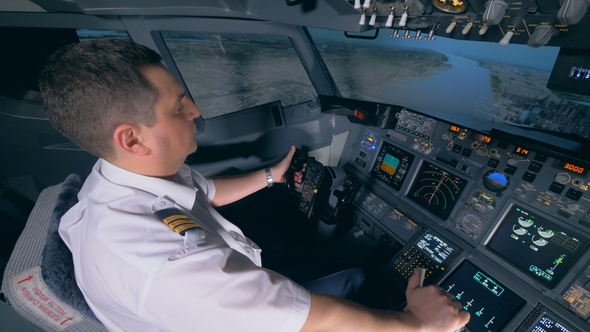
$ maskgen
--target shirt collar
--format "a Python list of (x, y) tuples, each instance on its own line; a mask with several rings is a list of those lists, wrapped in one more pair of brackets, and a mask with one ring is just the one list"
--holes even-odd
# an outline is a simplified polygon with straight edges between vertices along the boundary
[(114, 165), (103, 159), (99, 159), (97, 171), (105, 177), (109, 181), (116, 184), (137, 189), (151, 193), (158, 197), (165, 196), (184, 208), (190, 211), (193, 207), (198, 189), (192, 184), (192, 178), (190, 178), (190, 168), (184, 164), (176, 175), (177, 182), (162, 179), (155, 177), (146, 176), (131, 172)]

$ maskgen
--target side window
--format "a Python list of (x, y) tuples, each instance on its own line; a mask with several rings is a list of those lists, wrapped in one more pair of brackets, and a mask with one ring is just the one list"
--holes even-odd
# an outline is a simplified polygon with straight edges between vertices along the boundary
[(1, 27), (0, 32), (0, 45), (2, 45), (2, 52), (0, 52), (0, 94), (11, 98), (41, 103), (38, 85), (38, 77), (41, 69), (48, 57), (58, 49), (69, 44), (95, 38), (129, 38), (124, 31), (97, 30), (49, 28), (27, 28)]
[(240, 34), (223, 34), (163, 31), (162, 36), (196, 104), (199, 108), (203, 118), (210, 118), (279, 100), (283, 106), (289, 106), (310, 100), (315, 91), (307, 74), (295, 50), (287, 37), (278, 35)]
[(0, 29), (0, 43), (2, 46), (2, 52), (0, 52), (0, 94), (7, 96), (11, 98), (35, 102), (40, 102), (38, 83), (38, 76), (42, 67), (48, 56), (61, 47), (74, 42), (79, 41), (74, 29), (32, 28), (24, 28), (4, 27)]
[(121, 39), (130, 40), (130, 39), (126, 31), (110, 30), (99, 30), (83, 29), (75, 30), (80, 41), (84, 41), (93, 39), (102, 38), (106, 38)]

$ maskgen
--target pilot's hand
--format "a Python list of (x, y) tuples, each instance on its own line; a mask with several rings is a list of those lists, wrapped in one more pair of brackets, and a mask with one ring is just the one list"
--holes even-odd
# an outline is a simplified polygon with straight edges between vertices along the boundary
[(299, 188), (300, 187), (302, 182), (303, 182), (303, 172), (305, 172), (305, 165), (302, 170), (297, 172), (294, 172), (293, 174), (294, 180), (294, 184), (295, 188)]
[(456, 300), (455, 296), (445, 291), (441, 288), (435, 285), (420, 287), (420, 273), (418, 269), (415, 269), (413, 275), (410, 277), (406, 291), (406, 296), (408, 305), (406, 310), (416, 318), (419, 325), (425, 331), (457, 331), (467, 324), (470, 318), (470, 313), (462, 309), (462, 304)]
[[(286, 174), (296, 149), (296, 146), (291, 146), (289, 152), (285, 158), (278, 164), (270, 168), (272, 175), (273, 175), (274, 183), (282, 183), (286, 182)], [(301, 182), (301, 180), (297, 181), (297, 178), (294, 182)]]

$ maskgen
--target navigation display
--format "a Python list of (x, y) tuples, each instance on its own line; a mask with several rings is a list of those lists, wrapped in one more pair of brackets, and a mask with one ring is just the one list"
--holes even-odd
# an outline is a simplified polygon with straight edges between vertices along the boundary
[(558, 283), (571, 267), (584, 252), (590, 243), (587, 239), (550, 221), (535, 215), (534, 213), (517, 205), (512, 205), (486, 245), (489, 249), (540, 283), (552, 288)]
[(402, 186), (414, 159), (414, 155), (398, 148), (389, 143), (384, 142), (379, 152), (375, 163), (370, 173), (378, 178), (382, 180), (395, 190), (399, 191)]
[(467, 183), (467, 181), (436, 166), (428, 162), (424, 161), (411, 188), (406, 196), (445, 221), (449, 216), (462, 193)]
[(457, 299), (463, 305), (463, 309), (469, 312), (471, 316), (469, 322), (466, 326), (469, 331), (476, 332), (500, 331), (524, 305), (525, 301), (509, 289), (473, 264), (469, 261), (465, 260), (439, 285), (446, 291), (455, 295)]

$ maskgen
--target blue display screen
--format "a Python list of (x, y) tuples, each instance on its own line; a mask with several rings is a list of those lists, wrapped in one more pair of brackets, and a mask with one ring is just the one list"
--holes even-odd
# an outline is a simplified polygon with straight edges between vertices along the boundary
[(525, 301), (489, 274), (479, 268), (469, 261), (465, 260), (438, 286), (455, 295), (457, 299), (463, 305), (463, 309), (470, 313), (470, 320), (466, 327), (473, 332), (488, 332), (501, 331), (510, 320), (524, 306)]

